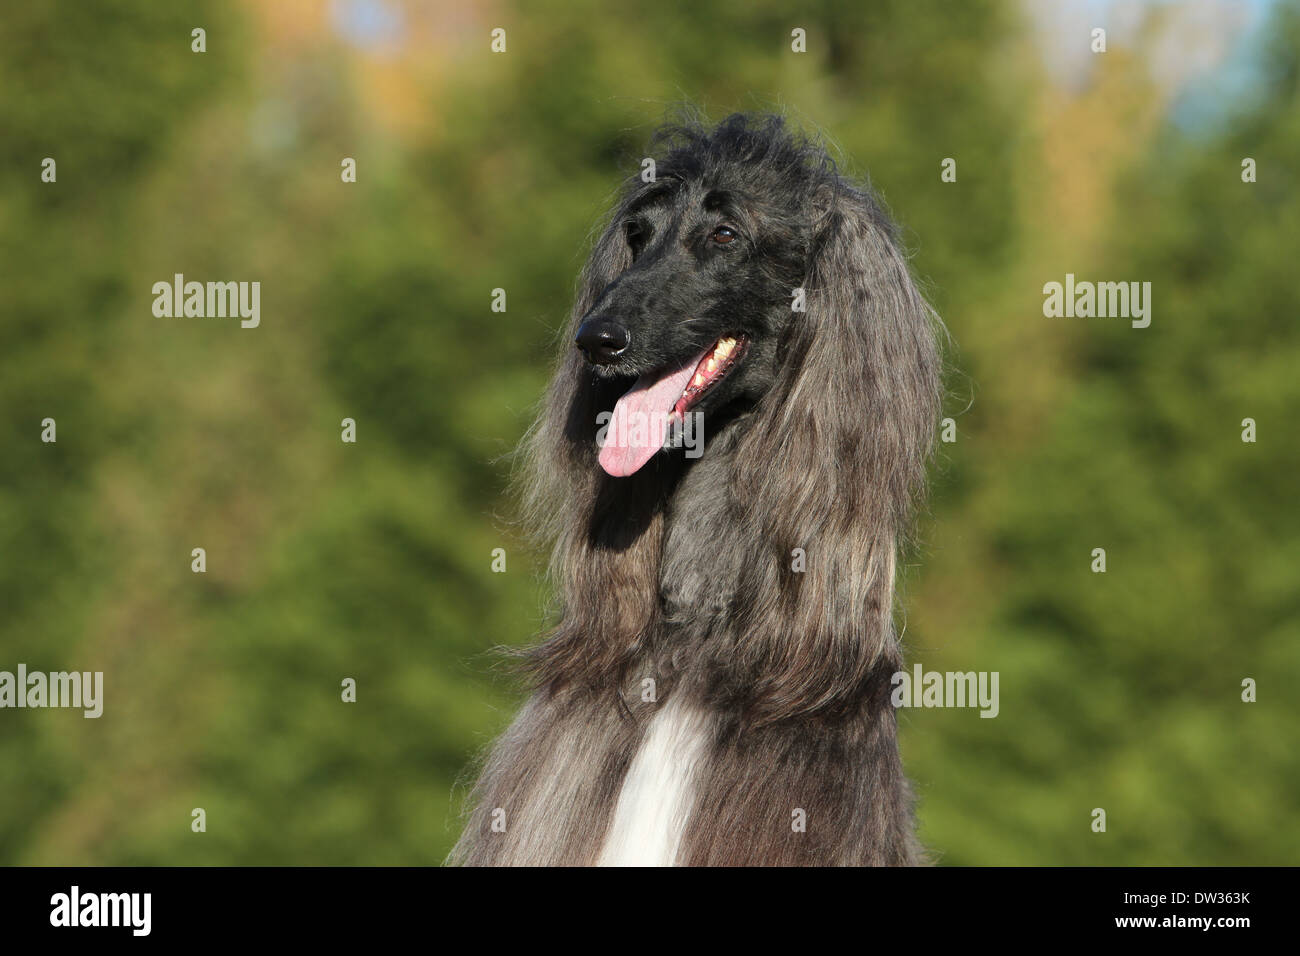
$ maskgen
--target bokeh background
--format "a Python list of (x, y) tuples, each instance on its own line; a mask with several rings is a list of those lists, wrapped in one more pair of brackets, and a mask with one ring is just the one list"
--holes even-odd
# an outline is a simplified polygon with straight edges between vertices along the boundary
[[(491, 647), (528, 641), (542, 624), (541, 565), (511, 530), (507, 458), (540, 395), (592, 228), (669, 108), (690, 101), (716, 118), (736, 109), (776, 109), (830, 139), (902, 222), (914, 268), (953, 336), (948, 406), (959, 440), (942, 447), (905, 585), (908, 656), (931, 670), (999, 671), (1001, 715), (922, 709), (903, 713), (903, 753), (919, 794), (922, 836), (948, 864), (1248, 864), (1300, 862), (1296, 686), (1300, 676), (1300, 435), (1300, 269), (1300, 10), (1294, 2), (1047, 2), (903, 0), (654, 4), (277, 0), (273, 3), (25, 0), (0, 12), (0, 669), (105, 671), (105, 712), (0, 710), (0, 862), (26, 864), (440, 864), (457, 835), (463, 769), (509, 718), (519, 694)], [(243, 331), (234, 320), (154, 318), (151, 285), (180, 272), (192, 279), (261, 281), (261, 328)], [(1154, 320), (1142, 331), (1121, 320), (1044, 318), (1042, 286), (1070, 272), (1082, 279), (1151, 281)], [(1092, 548), (1107, 548), (1108, 573), (1090, 572)], [(340, 702), (342, 678), (358, 680), (358, 703)], [(358, 182), (340, 182), (341, 158), (357, 159)], [(57, 445), (39, 441), (44, 417), (57, 419)], [(339, 441), (343, 417), (357, 420), (357, 444)], [(1241, 702), (1242, 678), (1258, 680), (1258, 703)], [(940, 182), (942, 158), (957, 159), (958, 182)], [(1105, 55), (1088, 48), (1096, 26), (1109, 30)], [(207, 573), (190, 572), (192, 548), (207, 549)], [(57, 159), (57, 184), (39, 181), (45, 156)], [(507, 29), (507, 53), (489, 52), (494, 27)], [(207, 833), (190, 832), (193, 807), (207, 810)], [(790, 51), (792, 28), (807, 30), (807, 53)], [(1108, 811), (1107, 833), (1091, 832), (1092, 808)], [(1242, 158), (1257, 160), (1258, 182), (1241, 182)], [(192, 28), (207, 30), (207, 53), (191, 52)], [(495, 547), (507, 549), (507, 573), (490, 573)], [(496, 287), (508, 290), (508, 312), (489, 310)], [(1258, 422), (1258, 442), (1241, 442), (1244, 417)]]

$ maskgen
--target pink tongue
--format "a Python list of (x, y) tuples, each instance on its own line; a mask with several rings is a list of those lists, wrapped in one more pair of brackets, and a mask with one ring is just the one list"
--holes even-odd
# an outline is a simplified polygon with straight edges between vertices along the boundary
[(612, 477), (626, 477), (636, 472), (661, 449), (667, 436), (667, 424), (673, 409), (708, 349), (677, 370), (655, 380), (652, 373), (641, 376), (617, 402), (607, 429), (605, 442), (598, 457), (601, 467)]

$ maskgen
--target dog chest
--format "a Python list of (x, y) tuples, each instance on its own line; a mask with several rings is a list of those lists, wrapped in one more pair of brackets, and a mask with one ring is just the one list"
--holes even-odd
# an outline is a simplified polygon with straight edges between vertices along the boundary
[(696, 782), (707, 754), (708, 720), (702, 712), (674, 696), (662, 703), (662, 708), (652, 719), (625, 777), (614, 815), (597, 863), (608, 866), (668, 866), (675, 862), (694, 802)]

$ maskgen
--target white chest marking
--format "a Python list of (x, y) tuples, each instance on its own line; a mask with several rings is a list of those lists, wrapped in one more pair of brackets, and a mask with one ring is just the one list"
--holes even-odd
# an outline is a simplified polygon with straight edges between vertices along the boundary
[(694, 801), (697, 771), (706, 753), (709, 733), (708, 722), (701, 713), (674, 698), (669, 699), (652, 719), (624, 780), (613, 819), (598, 861), (601, 866), (668, 866), (674, 863)]

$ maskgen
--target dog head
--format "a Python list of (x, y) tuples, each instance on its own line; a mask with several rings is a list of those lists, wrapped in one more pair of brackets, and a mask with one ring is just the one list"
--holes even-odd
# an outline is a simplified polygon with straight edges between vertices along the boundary
[[(663, 149), (652, 180), (633, 179), (593, 252), (571, 332), (581, 387), (590, 390), (587, 421), (573, 423), (589, 443), (602, 433), (598, 464), (609, 475), (623, 478), (642, 469), (694, 418), (714, 440), (724, 428), (753, 428), (751, 410), (761, 406), (793, 368), (802, 365), (818, 334), (823, 346), (843, 349), (827, 356), (837, 363), (886, 360), (881, 344), (888, 335), (914, 339), (915, 349), (894, 351), (893, 362), (927, 363), (928, 310), (915, 290), (893, 240), (892, 225), (872, 198), (841, 180), (824, 148), (792, 135), (778, 117), (754, 119), (738, 113), (711, 129), (698, 126), (668, 126), (655, 137)], [(907, 369), (876, 368), (878, 379), (908, 385), (907, 395), (930, 384)], [(850, 381), (832, 382), (826, 399), (862, 404), (871, 396), (846, 394)]]
[(711, 444), (727, 429), (742, 433), (764, 428), (772, 442), (798, 429), (813, 432), (822, 455), (828, 440), (854, 450), (873, 440), (877, 459), (905, 466), (907, 483), (918, 482), (937, 409), (938, 364), (933, 335), (933, 315), (916, 289), (896, 243), (894, 226), (871, 194), (842, 178), (824, 148), (789, 131), (779, 117), (736, 114), (711, 127), (693, 124), (668, 126), (656, 134), (654, 176), (631, 178), (586, 264), (568, 335), (568, 353), (553, 387), (552, 402), (567, 404), (564, 431), (574, 463), (586, 460), (614, 478), (629, 477), (674, 448), (673, 430), (694, 415)]
[(616, 264), (580, 318), (573, 339), (598, 389), (617, 394), (599, 462), (608, 474), (621, 477), (637, 472), (665, 445), (665, 439), (690, 416), (708, 424), (711, 435), (755, 405), (775, 383), (782, 340), (798, 307), (814, 234), (814, 195), (830, 178), (824, 155), (783, 134), (777, 122), (756, 128), (740, 115), (707, 132), (688, 126), (662, 130), (656, 140), (669, 146), (651, 182), (636, 181), (620, 205), (592, 261)]

